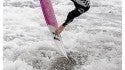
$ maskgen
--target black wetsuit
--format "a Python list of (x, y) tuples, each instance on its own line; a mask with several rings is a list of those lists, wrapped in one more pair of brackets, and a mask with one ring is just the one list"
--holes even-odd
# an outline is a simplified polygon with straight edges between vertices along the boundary
[[(79, 4), (74, 0), (70, 0), (74, 3), (75, 7), (75, 9), (70, 12), (69, 13), (66, 20), (63, 24), (63, 26), (65, 26), (72, 22), (74, 18), (79, 16), (83, 13), (89, 10), (90, 6), (89, 3), (86, 7)], [(84, 0), (80, 0), (82, 1)], [(85, 0), (85, 1), (86, 1), (87, 0)], [(86, 2), (86, 4), (87, 4), (87, 3)]]

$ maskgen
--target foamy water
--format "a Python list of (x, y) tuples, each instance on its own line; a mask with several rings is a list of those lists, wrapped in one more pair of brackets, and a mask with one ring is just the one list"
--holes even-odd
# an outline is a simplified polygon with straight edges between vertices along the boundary
[[(122, 26), (121, 19), (122, 21), (121, 15), (122, 11), (121, 10), (121, 0), (95, 0), (91, 1), (91, 7), (89, 11), (77, 18), (65, 28), (61, 35), (62, 35), (63, 41), (67, 52), (70, 57), (70, 61), (66, 59), (57, 52), (56, 46), (52, 39), (48, 29), (45, 22), (38, 0), (32, 0), (34, 1), (26, 0), (8, 0), (4, 0), (4, 25), (3, 23), (4, 29), (4, 44), (3, 48), (4, 70), (57, 70), (89, 70), (121, 70), (121, 65), (122, 61), (121, 59), (122, 55), (121, 46), (122, 43), (121, 38), (122, 35), (121, 30)], [(69, 11), (70, 11), (74, 8), (73, 3), (69, 0), (52, 0), (53, 5), (57, 19), (60, 25), (64, 22)]]

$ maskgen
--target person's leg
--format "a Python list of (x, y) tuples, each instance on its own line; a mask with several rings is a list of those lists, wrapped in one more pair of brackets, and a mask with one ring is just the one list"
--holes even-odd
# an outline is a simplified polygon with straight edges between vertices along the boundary
[(75, 6), (75, 9), (73, 11), (69, 12), (69, 13), (66, 20), (62, 25), (57, 28), (55, 32), (56, 32), (57, 35), (61, 33), (64, 29), (66, 26), (67, 25), (73, 21), (74, 19), (75, 18), (79, 16), (83, 13), (87, 11), (89, 11), (87, 10), (91, 7), (90, 6), (88, 7), (84, 7), (78, 4), (73, 0), (72, 0)]
[[(90, 6), (88, 7), (81, 7), (77, 8), (70, 12), (69, 13), (65, 22), (62, 24), (64, 27), (73, 21), (74, 19), (75, 18), (79, 16), (83, 13), (84, 13), (89, 10)], [(76, 6), (77, 6), (77, 5), (76, 4)]]
[(70, 12), (69, 13), (66, 20), (62, 25), (65, 26), (72, 22), (74, 19), (75, 18), (81, 15), (82, 13), (79, 12), (79, 9), (76, 9)]
[(77, 10), (79, 9), (76, 9), (70, 12), (69, 13), (65, 22), (60, 26), (56, 29), (55, 33), (58, 35), (63, 31), (66, 26), (67, 25), (72, 22), (75, 17), (77, 17), (83, 13), (81, 13)]

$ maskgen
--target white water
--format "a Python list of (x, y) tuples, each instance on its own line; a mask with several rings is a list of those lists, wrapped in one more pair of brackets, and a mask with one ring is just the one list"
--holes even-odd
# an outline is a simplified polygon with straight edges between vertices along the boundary
[[(77, 18), (70, 24), (69, 24), (63, 32), (62, 35), (66, 50), (71, 58), (71, 62), (67, 60), (59, 54), (56, 51), (55, 45), (52, 39), (51, 38), (48, 28), (46, 26), (45, 22), (38, 0), (4, 0), (4, 25), (3, 23), (4, 29), (4, 47), (3, 45), (4, 70), (38, 70), (36, 69), (43, 70), (52, 70), (55, 68), (58, 70), (64, 70), (61, 68), (66, 68), (69, 70), (74, 68), (76, 70), (121, 70), (121, 66), (122, 62), (121, 57), (122, 52), (121, 49), (122, 49), (121, 44), (122, 43), (121, 38), (122, 35), (121, 30), (122, 25), (121, 22), (122, 18), (121, 17), (122, 10), (121, 12), (121, 0), (91, 0), (91, 7), (89, 11)], [(73, 3), (69, 0), (52, 0), (52, 2), (54, 6), (56, 16), (59, 23), (60, 24), (62, 24), (66, 18), (67, 15), (69, 11), (70, 11), (74, 8)]]

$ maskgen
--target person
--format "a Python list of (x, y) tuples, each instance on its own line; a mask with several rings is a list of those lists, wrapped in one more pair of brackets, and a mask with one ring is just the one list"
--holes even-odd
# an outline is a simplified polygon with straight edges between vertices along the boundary
[(64, 29), (67, 25), (73, 21), (73, 19), (79, 16), (89, 10), (90, 6), (90, 0), (71, 0), (74, 4), (75, 5), (75, 9), (68, 13), (67, 19), (65, 20), (66, 21), (55, 30), (55, 34), (59, 35)]

